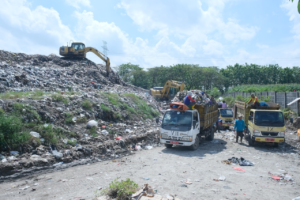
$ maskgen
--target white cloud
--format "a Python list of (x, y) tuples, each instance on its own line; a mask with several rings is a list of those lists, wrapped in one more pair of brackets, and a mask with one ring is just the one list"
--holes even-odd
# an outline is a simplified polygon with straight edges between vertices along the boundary
[(78, 9), (82, 6), (89, 7), (91, 7), (90, 0), (65, 0), (67, 4), (68, 4)]
[(13, 1), (5, 0), (1, 2), (0, 13), (0, 22), (1, 26), (0, 30), (1, 34), (0, 41), (0, 46), (6, 50), (15, 51), (20, 51), (28, 53), (57, 53), (59, 46), (66, 43), (68, 40), (73, 39), (73, 35), (70, 29), (61, 22), (59, 14), (56, 10), (46, 8), (42, 6), (39, 6), (34, 9), (30, 9), (26, 0), (17, 0)]
[(268, 49), (270, 47), (268, 45), (258, 44), (256, 44), (257, 47), (261, 49)]
[(287, 1), (282, 4), (281, 7), (287, 10), (287, 15), (289, 16), (289, 20), (293, 23), (293, 27), (292, 27), (291, 31), (294, 35), (294, 37), (296, 40), (300, 40), (300, 19), (299, 14), (297, 10), (297, 3), (299, 2), (295, 1), (293, 2)]

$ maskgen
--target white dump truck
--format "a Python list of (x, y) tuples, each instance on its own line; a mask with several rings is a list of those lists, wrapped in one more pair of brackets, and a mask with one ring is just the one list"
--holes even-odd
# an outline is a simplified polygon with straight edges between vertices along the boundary
[(160, 130), (160, 142), (168, 148), (174, 147), (172, 145), (182, 146), (186, 146), (195, 151), (199, 146), (200, 141), (200, 137), (204, 137), (208, 140), (213, 140), (214, 136), (214, 124), (218, 118), (218, 109), (217, 104), (211, 105), (198, 105), (196, 104), (192, 110), (180, 111), (176, 109), (168, 109), (165, 114), (162, 123)]

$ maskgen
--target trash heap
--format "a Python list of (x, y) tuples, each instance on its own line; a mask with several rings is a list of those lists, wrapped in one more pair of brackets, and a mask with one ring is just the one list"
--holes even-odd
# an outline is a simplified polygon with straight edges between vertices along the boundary
[(135, 150), (150, 149), (158, 143), (158, 131), (155, 118), (160, 116), (160, 105), (149, 95), (147, 90), (124, 83), (113, 70), (107, 77), (105, 65), (97, 64), (87, 59), (79, 60), (71, 60), (63, 59), (53, 54), (48, 56), (40, 55), (29, 55), (21, 53), (13, 53), (0, 50), (0, 114), (12, 116), (16, 113), (23, 124), (22, 130), (30, 133), (31, 140), (25, 144), (8, 148), (0, 142), (0, 177), (15, 174), (21, 174), (25, 169), (29, 171), (35, 167), (59, 167), (84, 160), (84, 162), (101, 160), (109, 158), (115, 158)]
[[(196, 100), (196, 104), (201, 105), (211, 105), (216, 104), (216, 102), (213, 96), (209, 95), (206, 93), (200, 90), (191, 90), (192, 94), (192, 98)], [(178, 92), (174, 98), (173, 98), (172, 102), (183, 102), (184, 99), (187, 94), (188, 91), (187, 90), (183, 90), (183, 91)]]

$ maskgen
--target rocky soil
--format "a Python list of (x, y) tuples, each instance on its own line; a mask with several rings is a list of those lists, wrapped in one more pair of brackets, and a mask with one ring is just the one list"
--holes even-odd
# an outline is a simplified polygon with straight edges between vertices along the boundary
[[(116, 158), (139, 148), (147, 148), (148, 143), (152, 145), (158, 142), (158, 130), (156, 126), (155, 118), (160, 116), (161, 106), (148, 93), (148, 91), (125, 83), (113, 71), (107, 77), (104, 65), (94, 63), (88, 60), (66, 60), (54, 55), (45, 56), (41, 55), (28, 55), (21, 53), (13, 53), (0, 50), (0, 114), (10, 119), (13, 115), (19, 118), (22, 126), (20, 132), (30, 133), (30, 139), (17, 145), (0, 142), (0, 181), (21, 176), (44, 169), (64, 167), (71, 165), (83, 164), (109, 158)], [(0, 138), (2, 133), (0, 129)]]

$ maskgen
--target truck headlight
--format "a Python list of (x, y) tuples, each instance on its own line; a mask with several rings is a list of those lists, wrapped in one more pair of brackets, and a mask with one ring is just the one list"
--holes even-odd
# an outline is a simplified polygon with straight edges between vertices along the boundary
[(278, 136), (280, 136), (284, 137), (285, 135), (285, 131), (281, 132), (280, 133), (279, 131)]
[(161, 134), (161, 138), (164, 139), (168, 139), (169, 138), (168, 134)]
[(257, 130), (254, 129), (253, 131), (253, 135), (261, 135), (261, 131)]
[(185, 136), (180, 139), (183, 141), (192, 141), (192, 137), (186, 136)]

